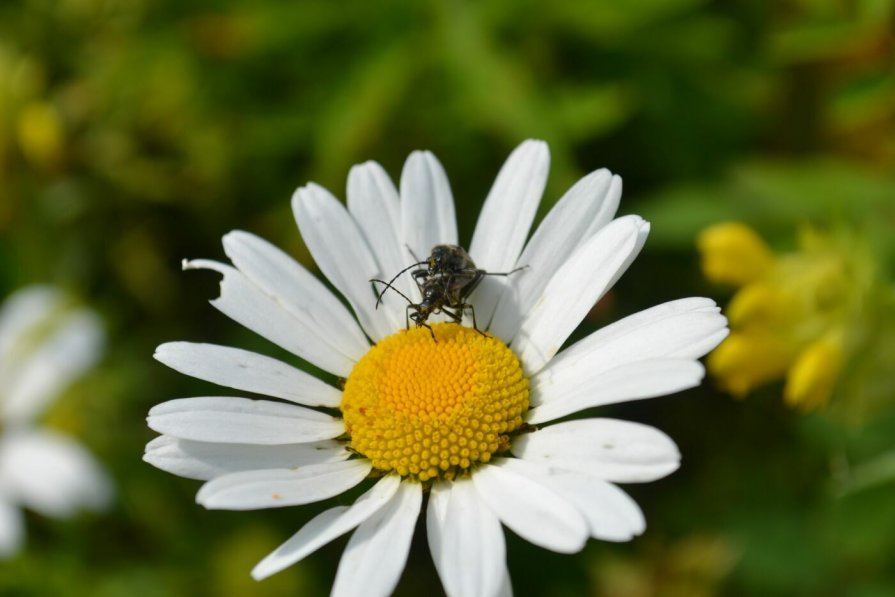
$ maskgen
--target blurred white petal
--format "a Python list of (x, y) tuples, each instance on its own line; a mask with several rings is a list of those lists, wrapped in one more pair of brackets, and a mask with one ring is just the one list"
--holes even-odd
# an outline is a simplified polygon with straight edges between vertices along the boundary
[[(14, 292), (7, 297), (0, 307), (0, 363), (4, 363), (10, 359), (20, 343), (26, 340), (29, 332), (44, 322), (53, 314), (64, 308), (64, 299), (59, 291), (50, 286), (44, 285), (35, 285), (22, 288)], [(1, 388), (6, 384), (0, 384)]]
[(9, 348), (6, 361), (0, 363), (0, 419), (17, 424), (34, 419), (76, 378), (97, 361), (102, 351), (104, 337), (100, 321), (94, 313), (85, 309), (61, 312), (48, 312), (40, 325), (49, 325), (49, 330), (36, 339), (19, 338), (20, 344)]
[(0, 443), (0, 478), (7, 494), (31, 509), (47, 516), (61, 518), (69, 517), (80, 508), (99, 510), (105, 508), (113, 497), (112, 483), (92, 456), (76, 442), (66, 437), (46, 431), (7, 432)]
[(22, 512), (17, 506), (11, 503), (4, 497), (0, 497), (0, 559), (8, 558), (14, 555), (19, 549), (24, 539), (24, 524)]

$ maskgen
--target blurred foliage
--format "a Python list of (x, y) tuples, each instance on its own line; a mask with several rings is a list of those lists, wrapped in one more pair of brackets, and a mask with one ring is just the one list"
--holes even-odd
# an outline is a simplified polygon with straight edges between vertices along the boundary
[[(110, 352), (101, 367), (71, 389), (49, 420), (80, 435), (116, 477), (121, 496), (113, 513), (60, 523), (29, 515), (28, 546), (16, 559), (0, 564), (0, 595), (288, 595), (324, 593), (333, 577), (344, 539), (262, 584), (248, 578), (252, 565), (318, 511), (313, 507), (247, 513), (207, 512), (193, 503), (198, 483), (174, 478), (139, 461), (151, 433), (143, 423), (150, 405), (174, 397), (221, 391), (152, 362), (153, 346), (170, 339), (205, 340), (277, 352), (206, 305), (216, 294), (215, 276), (180, 274), (181, 257), (221, 257), (219, 237), (239, 227), (269, 238), (313, 268), (292, 221), (287, 198), (298, 185), (314, 179), (341, 195), (350, 164), (376, 158), (397, 178), (403, 158), (413, 149), (430, 148), (443, 160), (453, 185), (462, 238), (468, 239), (492, 177), (510, 149), (527, 136), (547, 139), (554, 159), (543, 212), (581, 174), (604, 165), (623, 175), (627, 186), (621, 211), (641, 213), (654, 223), (647, 249), (590, 324), (600, 324), (657, 302), (695, 294), (722, 295), (701, 278), (693, 242), (700, 228), (720, 220), (745, 220), (779, 249), (787, 249), (798, 226), (847, 227), (867, 240), (881, 279), (891, 286), (895, 240), (895, 4), (890, 0), (787, 0), (783, 2), (640, 0), (624, 3), (571, 1), (310, 1), (7, 0), (0, 4), (0, 292), (42, 280), (64, 285), (101, 311), (110, 329)], [(628, 488), (647, 514), (648, 534), (624, 546), (591, 542), (579, 557), (558, 556), (510, 538), (508, 552), (515, 588), (524, 595), (892, 595), (895, 591), (891, 555), (895, 550), (895, 411), (886, 410), (855, 424), (821, 413), (801, 416), (781, 405), (779, 385), (760, 390), (746, 402), (734, 401), (708, 385), (687, 395), (614, 407), (610, 415), (654, 423), (677, 440), (685, 457), (683, 469), (663, 482)], [(441, 591), (423, 542), (418, 535), (398, 595)], [(891, 307), (866, 314), (874, 331), (891, 344), (895, 319)], [(874, 392), (895, 397), (892, 376), (876, 378)]]

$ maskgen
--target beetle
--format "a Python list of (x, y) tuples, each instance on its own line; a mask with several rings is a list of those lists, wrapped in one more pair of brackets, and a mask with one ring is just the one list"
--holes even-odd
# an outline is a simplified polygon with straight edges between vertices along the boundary
[[(466, 300), (487, 275), (507, 276), (525, 268), (517, 268), (508, 272), (489, 272), (477, 267), (465, 249), (457, 245), (440, 244), (434, 246), (428, 258), (414, 263), (400, 271), (388, 282), (374, 278), (370, 282), (383, 284), (384, 288), (378, 293), (376, 307), (381, 303), (383, 295), (390, 288), (402, 296), (408, 303), (405, 313), (407, 328), (412, 320), (419, 327), (426, 327), (435, 341), (435, 335), (427, 321), (430, 315), (444, 313), (457, 323), (461, 322), (464, 311), (468, 309), (472, 316), (474, 329), (484, 335), (477, 327), (474, 307)], [(394, 286), (393, 282), (402, 274), (418, 266), (425, 266), (413, 270), (410, 275), (416, 284), (422, 297), (419, 303), (415, 303)]]

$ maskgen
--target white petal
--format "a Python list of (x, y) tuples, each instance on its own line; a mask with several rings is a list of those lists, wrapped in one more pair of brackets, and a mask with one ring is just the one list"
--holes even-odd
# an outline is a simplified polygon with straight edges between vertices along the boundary
[(504, 464), (505, 467), (555, 490), (574, 505), (586, 517), (590, 530), (590, 535), (595, 538), (610, 541), (627, 541), (645, 531), (645, 522), (642, 512), (634, 500), (618, 487), (599, 478), (578, 473), (563, 471), (552, 471), (545, 466), (517, 459), (507, 459)]
[[(34, 418), (70, 383), (98, 360), (104, 341), (101, 324), (97, 316), (90, 311), (83, 309), (62, 314), (48, 313), (43, 324), (52, 325), (52, 330), (36, 347), (17, 358), (11, 359), (0, 366), (7, 370), (2, 376), (4, 397), (0, 404), (0, 417), (9, 422), (23, 422)], [(51, 320), (54, 316), (60, 318), (56, 321)]]
[(337, 407), (341, 400), (341, 392), (311, 375), (275, 359), (240, 349), (204, 343), (173, 342), (159, 345), (154, 355), (157, 360), (182, 373), (224, 386), (283, 399), (307, 406)]
[(615, 220), (600, 230), (572, 255), (570, 259), (556, 272), (531, 310), (525, 317), (512, 345), (529, 375), (535, 374), (549, 361), (591, 308), (615, 282), (627, 268), (642, 248), (650, 225), (637, 216), (627, 216)]
[(44, 431), (7, 433), (0, 448), (0, 476), (7, 492), (31, 509), (50, 517), (68, 517), (80, 508), (98, 510), (107, 506), (112, 497), (113, 491), (110, 481), (91, 455), (81, 446), (67, 437)]
[(617, 175), (613, 175), (610, 181), (609, 186), (600, 200), (599, 210), (591, 220), (589, 225), (578, 245), (580, 246), (614, 218), (616, 214), (622, 193), (622, 179)]
[(549, 169), (549, 149), (543, 141), (528, 140), (519, 145), (509, 156), (498, 175), (484, 203), (470, 246), (470, 254), (479, 267), (492, 271), (504, 271), (514, 266), (525, 242), (547, 180)]
[(519, 437), (513, 443), (512, 452), (521, 459), (545, 464), (554, 469), (578, 472), (615, 482), (648, 482), (664, 477), (678, 468), (680, 457), (677, 447), (667, 435), (652, 427), (636, 423), (611, 419), (584, 419), (557, 424)]
[[(507, 272), (513, 269), (517, 262), (528, 234), (547, 180), (549, 169), (549, 149), (543, 141), (528, 140), (519, 145), (510, 155), (499, 173), (484, 203), (469, 249), (469, 254), (478, 267), (490, 272)], [(504, 277), (487, 276), (474, 293), (474, 303), (479, 324), (486, 327), (491, 319), (498, 301), (507, 283)]]
[(334, 438), (344, 433), (344, 422), (323, 413), (295, 405), (276, 402), (233, 397), (198, 397), (171, 400), (157, 405), (150, 410), (147, 420), (150, 428), (159, 433), (195, 441), (268, 445), (310, 442)]
[(65, 309), (66, 303), (63, 294), (51, 286), (47, 285), (33, 285), (21, 288), (10, 294), (0, 306), (0, 364), (10, 360), (19, 349), (21, 344), (36, 328), (46, 323), (56, 314)]
[(293, 211), (303, 239), (320, 269), (329, 280), (348, 300), (368, 336), (377, 341), (403, 326), (403, 305), (400, 298), (387, 293), (380, 308), (376, 311), (376, 296), (369, 279), (386, 277), (392, 273), (382, 271), (361, 232), (344, 206), (327, 191), (318, 185), (312, 183), (297, 190), (293, 196), (292, 203)]
[(267, 241), (246, 232), (234, 231), (224, 236), (223, 241), (225, 252), (239, 270), (257, 286), (309, 329), (313, 330), (316, 341), (328, 344), (354, 362), (360, 359), (369, 349), (369, 344), (356, 321), (348, 310), (317, 278), (291, 257)]
[(325, 511), (311, 520), (288, 540), (256, 565), (251, 574), (255, 580), (262, 580), (298, 562), (321, 547), (355, 528), (375, 514), (391, 500), (399, 488), (400, 478), (393, 475), (385, 477), (355, 501), (351, 507), (339, 506)]
[(8, 558), (14, 555), (19, 549), (24, 539), (24, 524), (21, 510), (15, 505), (4, 499), (0, 499), (0, 559)]
[(402, 483), (395, 496), (388, 504), (362, 523), (351, 537), (340, 561), (331, 592), (332, 597), (350, 597), (361, 595), (369, 597), (388, 596), (394, 591), (405, 565), (422, 501), (422, 486), (417, 483)]
[(528, 312), (558, 268), (567, 260), (576, 249), (613, 218), (617, 208), (621, 189), (621, 179), (604, 169), (592, 173), (578, 181), (557, 203), (545, 217), (526, 246), (516, 265), (527, 268), (511, 276), (497, 306), (489, 331), (509, 343), (518, 330), (522, 315)]
[(196, 496), (197, 503), (209, 509), (246, 510), (292, 506), (317, 502), (340, 494), (355, 486), (365, 479), (372, 467), (369, 461), (361, 459), (310, 465), (287, 469), (269, 469), (234, 472), (211, 480), (205, 483)]
[(228, 473), (249, 470), (280, 468), (293, 468), (304, 465), (343, 461), (350, 457), (350, 453), (337, 442), (330, 440), (309, 443), (268, 446), (241, 444), (198, 442), (162, 435), (147, 444), (143, 460), (162, 470), (184, 477), (201, 480), (209, 480)]
[(451, 493), (451, 482), (435, 482), (430, 489), (426, 518), (426, 535), (432, 558), (440, 577), (444, 576), (443, 552), (445, 525), (447, 515), (448, 503)]
[(220, 297), (210, 301), (213, 306), (232, 319), (265, 338), (326, 371), (343, 377), (348, 375), (354, 365), (353, 361), (330, 345), (320, 341), (315, 330), (288, 312), (281, 304), (258, 287), (237, 269), (209, 260), (184, 261), (183, 269), (211, 269), (223, 275), (220, 285)]
[(505, 564), (503, 571), (501, 583), (500, 587), (497, 593), (496, 592), (496, 597), (513, 597), (513, 593), (511, 580), (508, 568), (507, 568)]
[(348, 210), (372, 251), (377, 264), (378, 279), (391, 283), (392, 291), (381, 282), (376, 282), (376, 294), (382, 293), (383, 302), (379, 308), (389, 311), (393, 321), (405, 321), (406, 303), (399, 293), (413, 298), (417, 286), (411, 282), (411, 277), (401, 272), (415, 261), (404, 238), (400, 200), (397, 191), (388, 176), (379, 164), (372, 161), (352, 168), (348, 180)]
[(497, 459), (491, 464), (479, 468), (472, 476), (472, 481), (480, 497), (509, 529), (535, 545), (561, 553), (574, 553), (582, 549), (588, 537), (588, 524), (575, 507), (557, 493), (542, 485), (502, 466), (502, 459)]
[(632, 315), (596, 331), (557, 355), (534, 379), (535, 384), (543, 386), (573, 383), (583, 376), (594, 375), (621, 365), (647, 359), (664, 358), (696, 359), (711, 351), (727, 334), (726, 319), (712, 300), (704, 298), (688, 298), (668, 302)]
[(499, 519), (481, 499), (470, 480), (461, 480), (451, 484), (439, 483), (440, 489), (437, 493), (433, 487), (427, 517), (427, 535), (438, 573), (448, 597), (492, 596), (499, 593), (506, 567), (505, 542)]
[[(414, 261), (403, 240), (401, 206), (398, 193), (388, 175), (378, 163), (370, 161), (353, 167), (349, 173), (347, 188), (347, 208), (374, 254), (377, 263), (387, 281)], [(409, 276), (401, 276), (393, 283), (397, 289), (409, 296), (412, 289)]]
[(402, 236), (415, 257), (419, 260), (425, 260), (435, 244), (457, 244), (457, 232), (453, 198), (447, 177), (442, 166), (432, 153), (425, 151), (414, 151), (405, 162), (401, 177)]
[[(60, 292), (50, 286), (42, 285), (35, 285), (22, 288), (12, 293), (0, 306), (0, 388), (5, 391), (16, 383), (24, 362), (33, 351), (36, 332), (43, 330), (55, 315), (65, 308), (64, 299)], [(0, 393), (0, 410), (4, 407), (3, 403), (4, 397)]]
[(698, 386), (704, 375), (704, 368), (699, 362), (683, 359), (653, 359), (621, 365), (611, 370), (590, 374), (584, 373), (564, 384), (545, 384), (533, 389), (532, 395), (537, 397), (538, 406), (529, 411), (526, 421), (533, 424), (544, 423), (587, 408), (615, 403), (662, 396)]

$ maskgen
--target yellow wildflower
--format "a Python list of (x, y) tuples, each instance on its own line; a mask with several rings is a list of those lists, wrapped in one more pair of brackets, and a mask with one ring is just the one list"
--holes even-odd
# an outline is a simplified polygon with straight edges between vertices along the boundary
[(746, 225), (736, 222), (724, 222), (709, 227), (700, 234), (697, 241), (702, 257), (702, 266), (706, 276), (712, 281), (730, 284), (738, 286), (753, 281), (763, 274), (773, 262), (773, 253), (757, 233)]
[(806, 411), (825, 406), (831, 397), (845, 360), (847, 331), (850, 322), (860, 310), (867, 283), (872, 276), (866, 256), (853, 236), (827, 234), (808, 229), (800, 235), (798, 251), (777, 256), (756, 232), (742, 223), (728, 222), (709, 227), (698, 239), (704, 273), (712, 281), (730, 284), (739, 288), (727, 307), (732, 333), (708, 359), (708, 368), (725, 390), (740, 398), (760, 385), (785, 379), (784, 396), (786, 403)]
[(807, 411), (827, 404), (842, 366), (843, 350), (841, 339), (837, 333), (812, 342), (797, 356), (788, 373), (784, 389), (784, 399), (789, 404)]
[(781, 378), (785, 373), (793, 352), (792, 348), (775, 336), (763, 330), (758, 331), (734, 332), (710, 355), (707, 362), (709, 369), (719, 380), (720, 384), (725, 390), (738, 397), (743, 397), (755, 387)]

